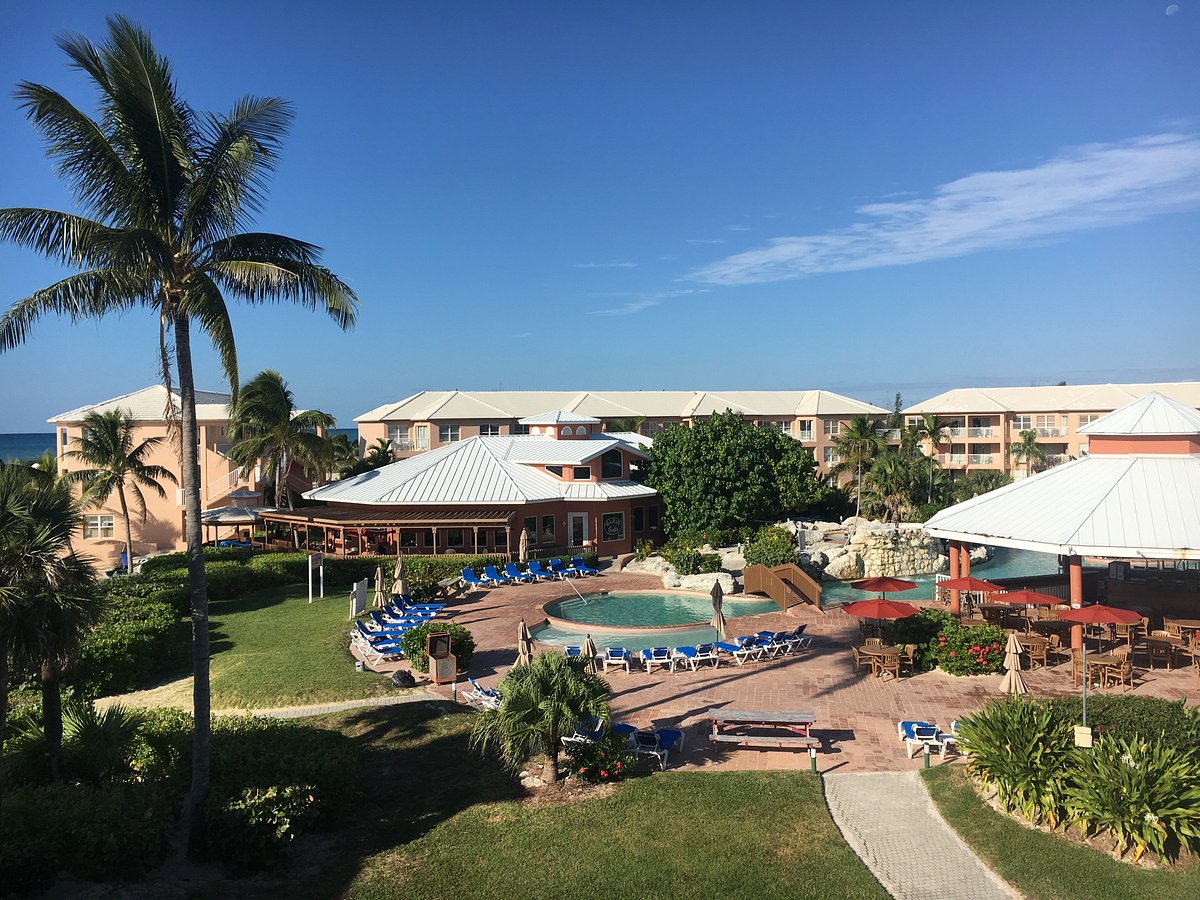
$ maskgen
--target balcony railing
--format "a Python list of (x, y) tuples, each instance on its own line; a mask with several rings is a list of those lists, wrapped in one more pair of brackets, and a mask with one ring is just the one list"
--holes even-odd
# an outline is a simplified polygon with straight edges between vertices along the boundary
[(967, 461), (967, 455), (960, 453), (947, 453), (941, 454), (939, 460), (943, 465), (950, 466), (958, 466), (965, 465)]
[(968, 463), (971, 465), (989, 465), (993, 463), (993, 455), (989, 453), (985, 454), (968, 454)]
[(994, 437), (994, 432), (992, 426), (987, 426), (985, 427), (972, 427), (968, 429), (968, 437), (975, 438)]
[(960, 426), (946, 428), (946, 435), (951, 438), (958, 437), (965, 437), (967, 433), (968, 429)]
[(1056, 427), (1037, 427), (1036, 430), (1039, 436), (1044, 437), (1056, 437), (1063, 436), (1065, 433), (1063, 429)]
[(1051, 466), (1057, 466), (1070, 461), (1070, 456), (1067, 454), (1048, 454), (1046, 458), (1047, 460), (1047, 464)]
[(810, 442), (815, 441), (815, 433), (811, 430), (800, 430), (798, 433), (798, 440), (803, 442), (806, 441)]
[(879, 428), (874, 430), (877, 436), (882, 437), (889, 441), (896, 441), (900, 439), (901, 431), (898, 429)]

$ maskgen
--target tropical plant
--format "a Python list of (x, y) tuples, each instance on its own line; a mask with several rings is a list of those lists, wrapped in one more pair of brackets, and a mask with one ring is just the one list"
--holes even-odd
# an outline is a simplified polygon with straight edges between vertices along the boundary
[(78, 271), (14, 304), (0, 320), (0, 351), (24, 343), (37, 319), (54, 312), (76, 321), (147, 307), (159, 322), (159, 352), (169, 397), (173, 398), (170, 347), (173, 342), (179, 402), (177, 409), (193, 624), (194, 716), (193, 784), (189, 797), (189, 854), (202, 855), (209, 777), (209, 630), (203, 566), (197, 455), (198, 437), (191, 343), (193, 323), (215, 343), (232, 390), (238, 387), (236, 349), (225, 295), (239, 296), (251, 304), (285, 301), (324, 310), (344, 329), (353, 325), (358, 300), (351, 289), (319, 263), (319, 247), (279, 234), (243, 232), (250, 215), (262, 209), (266, 184), (291, 117), (290, 105), (278, 98), (244, 97), (224, 116), (196, 112), (178, 95), (169, 61), (155, 50), (148, 33), (121, 16), (107, 20), (107, 38), (99, 47), (81, 36), (63, 37), (58, 43), (74, 67), (83, 71), (98, 89), (99, 117), (92, 118), (50, 87), (23, 81), (15, 93), (82, 210), (82, 215), (37, 208), (0, 209), (0, 236)]
[(503, 700), (499, 709), (482, 711), (477, 717), (472, 728), (472, 745), (482, 751), (496, 750), (504, 763), (515, 772), (536, 751), (546, 756), (542, 779), (549, 783), (557, 782), (561, 737), (584, 719), (607, 720), (611, 690), (606, 681), (585, 670), (585, 660), (550, 651), (536, 657), (531, 663), (515, 666), (502, 681), (498, 688)]
[(634, 416), (632, 417), (620, 418), (609, 420), (605, 423), (607, 432), (611, 433), (616, 432), (625, 432), (630, 433), (645, 434), (646, 422), (646, 416)]
[(939, 445), (945, 441), (949, 434), (949, 423), (932, 413), (922, 413), (917, 428), (921, 438), (929, 441), (930, 446), (929, 455), (929, 489), (926, 502), (933, 502), (933, 474)]
[(364, 460), (371, 469), (379, 468), (394, 461), (394, 449), (392, 439), (380, 438), (368, 448)]
[(885, 438), (877, 433), (880, 424), (866, 416), (857, 416), (852, 419), (847, 427), (840, 432), (835, 443), (835, 451), (839, 460), (833, 471), (838, 475), (848, 472), (854, 472), (854, 492), (856, 496), (855, 516), (861, 514), (863, 488), (863, 474), (877, 456), (884, 452), (887, 445)]
[(273, 474), (274, 503), (294, 508), (293, 497), (287, 483), (293, 461), (310, 473), (319, 474), (327, 465), (329, 443), (320, 432), (336, 424), (333, 416), (319, 410), (297, 410), (292, 393), (280, 373), (265, 369), (243, 386), (231, 408), (229, 421), (230, 457), (248, 471), (258, 463)]
[(999, 470), (981, 470), (968, 471), (963, 477), (954, 480), (951, 490), (955, 498), (960, 502), (1005, 486), (1012, 483), (1012, 477)]
[(573, 743), (567, 749), (571, 776), (592, 784), (609, 783), (623, 780), (633, 769), (637, 760), (636, 754), (632, 752), (627, 735), (609, 734), (597, 740)]
[(915, 508), (914, 495), (918, 490), (917, 470), (913, 458), (889, 450), (875, 459), (859, 489), (860, 503), (865, 500), (868, 512), (887, 522), (900, 522), (909, 517)]
[(141, 712), (116, 703), (99, 711), (89, 702), (69, 704), (64, 714), (64, 742), (67, 765), (74, 775), (98, 784), (107, 780), (115, 774), (127, 771), (130, 759), (134, 751), (143, 717)]
[(756, 533), (753, 539), (744, 549), (744, 557), (747, 566), (755, 565), (774, 566), (797, 562), (797, 539), (782, 526), (769, 526), (761, 529)]
[(950, 620), (940, 631), (935, 640), (930, 643), (930, 654), (941, 670), (954, 675), (974, 675), (1002, 672), (1007, 635), (999, 626), (987, 624), (967, 627), (962, 625), (956, 620)]
[(336, 474), (340, 477), (346, 478), (360, 461), (358, 445), (350, 440), (349, 436), (344, 433), (337, 433), (328, 436), (328, 447), (326, 452), (327, 466), (327, 474)]
[(1038, 432), (1034, 429), (1027, 429), (1019, 432), (1020, 441), (1009, 445), (1008, 452), (1015, 462), (1025, 464), (1027, 477), (1032, 474), (1034, 469), (1045, 466), (1048, 461), (1048, 456), (1045, 450), (1038, 442)]
[(126, 568), (128, 573), (133, 573), (132, 532), (127, 490), (142, 523), (146, 517), (146, 507), (143, 489), (149, 489), (161, 498), (167, 495), (159, 480), (174, 484), (178, 482), (171, 470), (147, 462), (148, 455), (163, 442), (161, 437), (149, 437), (134, 445), (135, 422), (127, 411), (118, 409), (105, 412), (90, 412), (83, 421), (83, 436), (74, 440), (73, 447), (64, 455), (91, 467), (70, 472), (67, 478), (82, 485), (84, 501), (101, 506), (116, 492), (125, 529)]
[(954, 621), (954, 617), (946, 610), (928, 607), (922, 609), (916, 614), (894, 621), (889, 628), (889, 639), (894, 645), (902, 647), (909, 644), (914, 646), (914, 666), (919, 670), (928, 670), (937, 666), (937, 658), (931, 647), (936, 644), (939, 633)]

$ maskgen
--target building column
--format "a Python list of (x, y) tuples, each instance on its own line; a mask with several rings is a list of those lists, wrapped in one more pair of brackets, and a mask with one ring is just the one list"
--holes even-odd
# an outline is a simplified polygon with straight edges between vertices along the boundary
[(433, 545), (432, 550), (434, 556), (438, 555), (438, 529), (435, 527), (431, 528), (432, 534), (432, 541)]
[[(958, 540), (950, 540), (949, 545), (949, 563), (950, 569), (949, 574), (951, 579), (960, 578), (959, 544)], [(950, 613), (957, 618), (961, 613), (961, 595), (959, 589), (951, 589), (950, 594)]]
[(964, 542), (960, 544), (960, 572), (962, 577), (969, 577), (971, 568), (970, 555), (971, 545)]
[[(1082, 567), (1081, 557), (1077, 555), (1070, 555), (1068, 559), (1069, 589), (1070, 607), (1077, 609), (1083, 606)], [(1083, 634), (1082, 625), (1077, 624), (1072, 627), (1071, 634), (1071, 645), (1073, 649), (1080, 649), (1083, 645)]]

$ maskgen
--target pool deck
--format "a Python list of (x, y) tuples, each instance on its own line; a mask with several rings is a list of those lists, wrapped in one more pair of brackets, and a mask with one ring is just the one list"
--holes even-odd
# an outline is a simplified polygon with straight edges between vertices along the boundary
[[(823, 741), (816, 761), (821, 772), (898, 771), (920, 769), (923, 759), (907, 759), (896, 735), (896, 721), (919, 719), (949, 727), (950, 722), (998, 695), (1002, 675), (955, 677), (936, 671), (894, 680), (854, 672), (849, 646), (858, 640), (858, 621), (836, 609), (824, 614), (805, 605), (788, 614), (780, 612), (729, 620), (729, 635), (788, 629), (805, 622), (814, 645), (802, 654), (739, 666), (725, 659), (718, 669), (663, 671), (610, 672), (614, 718), (638, 726), (681, 727), (688, 733), (681, 766), (702, 769), (801, 769), (810, 766), (806, 752), (744, 749), (708, 742), (705, 712), (715, 706), (778, 710), (809, 710), (817, 714), (813, 734)], [(472, 630), (477, 646), (470, 674), (487, 687), (494, 687), (514, 662), (517, 624), (522, 617), (531, 627), (545, 620), (541, 607), (571, 589), (555, 582), (473, 591), (449, 607), (453, 620)], [(1200, 702), (1194, 669), (1141, 671), (1130, 694)], [(1074, 695), (1068, 662), (1053, 668), (1021, 672), (1034, 697)], [(587, 581), (591, 590), (661, 590), (660, 578), (608, 572)], [(541, 645), (541, 652), (561, 652), (559, 648)], [(436, 689), (448, 697), (449, 687)]]

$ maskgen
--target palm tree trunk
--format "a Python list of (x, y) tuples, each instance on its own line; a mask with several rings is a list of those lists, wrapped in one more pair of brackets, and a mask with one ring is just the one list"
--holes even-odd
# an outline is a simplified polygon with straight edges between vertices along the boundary
[(552, 784), (557, 783), (558, 779), (558, 749), (559, 741), (557, 737), (552, 741), (547, 742), (546, 753), (547, 759), (544, 765), (542, 778), (545, 783)]
[(8, 648), (0, 645), (0, 812), (2, 810), (3, 785), (5, 784), (3, 750), (8, 709), (8, 685), (9, 677)]
[(125, 525), (126, 547), (126, 568), (127, 574), (133, 575), (132, 550), (131, 527), (128, 510), (123, 488), (123, 483), (118, 482), (117, 487), (117, 492), (121, 510)]
[(932, 492), (934, 472), (934, 457), (931, 453), (930, 459), (929, 480), (929, 487), (927, 503), (932, 503)]
[(43, 730), (49, 762), (51, 779), (55, 781), (61, 780), (61, 773), (63, 722), (61, 696), (59, 688), (59, 672), (57, 663), (51, 656), (43, 661), (40, 672), (40, 680), (43, 720)]
[(856, 478), (855, 482), (856, 504), (856, 517), (859, 517), (861, 512), (861, 490), (862, 466), (861, 461), (856, 466)]
[(181, 409), (181, 471), (185, 511), (185, 535), (187, 547), (187, 564), (193, 633), (194, 721), (192, 756), (192, 779), (187, 812), (187, 853), (193, 859), (203, 858), (206, 848), (206, 814), (210, 777), (211, 712), (210, 683), (210, 644), (207, 593), (202, 544), (195, 394), (190, 343), (189, 322), (185, 314), (176, 314), (173, 319)]

